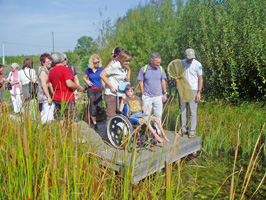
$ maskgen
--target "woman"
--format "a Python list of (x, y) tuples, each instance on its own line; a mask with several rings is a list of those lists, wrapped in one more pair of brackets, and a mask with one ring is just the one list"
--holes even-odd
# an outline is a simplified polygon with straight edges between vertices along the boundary
[[(112, 54), (111, 54), (113, 59), (106, 67), (110, 66), (111, 64), (115, 64), (114, 63), (119, 61), (119, 55), (122, 51), (126, 51), (121, 47), (117, 47), (112, 50)], [(130, 83), (131, 70), (129, 65), (125, 66), (127, 67), (127, 79)]]
[(92, 54), (89, 59), (89, 63), (88, 67), (85, 71), (85, 74), (83, 78), (85, 82), (88, 86), (87, 94), (90, 101), (89, 105), (90, 111), (90, 116), (93, 122), (93, 126), (96, 131), (98, 130), (97, 122), (96, 120), (96, 116), (98, 113), (102, 108), (102, 98), (101, 79), (100, 74), (103, 70), (100, 57), (96, 54)]
[(23, 65), (22, 70), (19, 71), (19, 79), (22, 85), (23, 95), (23, 101), (30, 99), (30, 82), (34, 82), (35, 83), (37, 78), (36, 77), (36, 73), (34, 69), (33, 68), (33, 62), (30, 58), (26, 58), (24, 61)]
[[(130, 77), (128, 77), (128, 72), (127, 67), (132, 59), (131, 55), (126, 51), (122, 51), (119, 55), (119, 61), (114, 63), (107, 67), (101, 72), (100, 76), (106, 85), (105, 90), (105, 98), (107, 113), (107, 115), (106, 126), (111, 117), (115, 115), (116, 111), (116, 97), (119, 83), (129, 81)], [(118, 92), (118, 95), (121, 96), (124, 94)]]
[(10, 91), (11, 95), (11, 97), (14, 109), (14, 113), (15, 115), (21, 111), (22, 103), (22, 88), (19, 79), (18, 73), (18, 69), (19, 65), (16, 63), (12, 63), (11, 66), (11, 70), (13, 70), (9, 73), (8, 80), (8, 84), (11, 84), (12, 88)]
[(48, 121), (54, 120), (53, 119), (54, 107), (52, 104), (52, 97), (51, 97), (49, 92), (48, 77), (49, 71), (47, 71), (51, 68), (52, 60), (51, 56), (47, 53), (45, 53), (40, 56), (41, 67), (39, 67), (38, 74), (38, 81), (37, 79), (38, 85), (38, 99), (39, 107), (41, 118), (41, 123), (44, 124)]

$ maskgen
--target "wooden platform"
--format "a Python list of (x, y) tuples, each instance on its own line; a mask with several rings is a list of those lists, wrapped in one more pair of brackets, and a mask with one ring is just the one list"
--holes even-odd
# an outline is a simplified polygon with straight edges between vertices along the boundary
[[(134, 161), (133, 178), (132, 176), (131, 182), (133, 184), (162, 169), (165, 167), (165, 162), (170, 163), (175, 162), (186, 156), (195, 152), (200, 151), (201, 147), (201, 139), (198, 135), (194, 138), (190, 138), (186, 135), (181, 137), (176, 135), (173, 131), (166, 131), (166, 134), (170, 141), (163, 144), (158, 144), (154, 146), (149, 146), (143, 149), (137, 148)], [(105, 122), (104, 122), (98, 124), (99, 128), (97, 132), (90, 128), (88, 124), (84, 122), (80, 122), (80, 131), (81, 135), (88, 143), (90, 148), (92, 152), (97, 154), (102, 160), (102, 164), (119, 172), (121, 168), (125, 165), (129, 166), (131, 161), (131, 156), (134, 155), (134, 152), (130, 153), (128, 151), (116, 149), (105, 142)]]

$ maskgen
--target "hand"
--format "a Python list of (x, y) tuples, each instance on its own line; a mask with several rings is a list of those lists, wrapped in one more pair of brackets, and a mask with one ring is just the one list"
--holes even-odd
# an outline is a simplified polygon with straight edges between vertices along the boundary
[(82, 86), (78, 86), (77, 90), (80, 92), (84, 91), (84, 88)]
[(164, 94), (162, 100), (164, 103), (167, 99), (167, 94)]
[(196, 102), (200, 101), (201, 97), (201, 92), (198, 92), (196, 96), (196, 101), (195, 99)]
[(48, 104), (51, 105), (52, 104), (52, 100), (49, 96), (48, 98)]
[(87, 85), (88, 83), (88, 86), (92, 87), (90, 86), (93, 86), (93, 83), (89, 81), (86, 81)]
[(110, 89), (112, 93), (116, 93), (117, 91), (118, 90), (113, 87), (110, 88)]

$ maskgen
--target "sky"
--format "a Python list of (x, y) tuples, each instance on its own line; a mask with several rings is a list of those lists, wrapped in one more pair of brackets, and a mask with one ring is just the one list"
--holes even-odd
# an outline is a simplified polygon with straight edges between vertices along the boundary
[(0, 0), (0, 41), (1, 45), (0, 50), (0, 57), (3, 57), (3, 51), (5, 56), (30, 55), (38, 55), (45, 52), (50, 53), (53, 51), (53, 42), (52, 31), (54, 36), (54, 50), (57, 52), (73, 51), (79, 38), (83, 36), (90, 36), (95, 39), (99, 34), (99, 30), (102, 26), (103, 21), (110, 19), (113, 24), (117, 18), (125, 16), (128, 10), (139, 5), (143, 5), (146, 1), (142, 0), (41, 0)]

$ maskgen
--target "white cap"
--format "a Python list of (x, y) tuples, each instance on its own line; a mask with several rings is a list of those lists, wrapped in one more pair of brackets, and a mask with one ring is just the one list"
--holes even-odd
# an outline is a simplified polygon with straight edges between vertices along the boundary
[(195, 56), (195, 51), (193, 49), (189, 48), (190, 49), (186, 49), (185, 54), (185, 56), (189, 59), (197, 58)]

